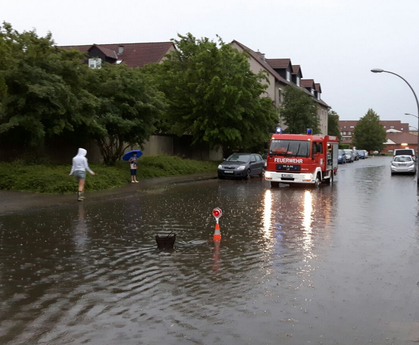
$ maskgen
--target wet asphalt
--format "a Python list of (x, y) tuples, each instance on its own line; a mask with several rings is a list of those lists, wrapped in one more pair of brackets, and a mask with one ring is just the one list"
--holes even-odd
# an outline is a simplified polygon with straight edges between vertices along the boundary
[[(214, 175), (191, 178), (161, 180), (148, 184), (130, 185), (120, 190), (89, 195), (85, 203), (77, 203), (74, 196), (32, 196), (0, 215), (0, 344), (233, 344), (418, 344), (419, 337), (419, 206), (415, 176), (390, 176), (389, 157), (375, 157), (341, 166), (334, 184), (315, 188), (282, 186), (274, 190), (262, 179), (253, 177), (250, 181), (213, 179)], [(158, 251), (154, 235), (167, 235), (177, 233), (175, 251)], [(215, 220), (210, 213), (215, 206), (224, 210), (220, 220), (221, 242), (213, 242)]]

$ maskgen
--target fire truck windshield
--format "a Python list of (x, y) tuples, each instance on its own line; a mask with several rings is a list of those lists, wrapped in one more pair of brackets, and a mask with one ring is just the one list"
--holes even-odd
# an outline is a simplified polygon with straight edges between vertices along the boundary
[(270, 155), (286, 156), (301, 157), (309, 157), (310, 151), (310, 141), (288, 140), (272, 139), (270, 146)]

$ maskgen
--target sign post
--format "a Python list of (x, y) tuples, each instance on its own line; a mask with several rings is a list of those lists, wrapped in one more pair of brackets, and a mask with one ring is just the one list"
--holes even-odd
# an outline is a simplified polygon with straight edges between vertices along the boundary
[(214, 241), (220, 241), (221, 239), (221, 234), (219, 224), (219, 219), (222, 215), (222, 211), (219, 207), (213, 209), (212, 213), (216, 221), (215, 229), (214, 234)]

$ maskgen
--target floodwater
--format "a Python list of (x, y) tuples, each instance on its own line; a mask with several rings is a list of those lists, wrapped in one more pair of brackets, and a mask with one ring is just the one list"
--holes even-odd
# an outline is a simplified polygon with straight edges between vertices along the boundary
[[(0, 344), (87, 344), (91, 345), (178, 344), (413, 344), (419, 342), (419, 225), (416, 180), (411, 176), (390, 176), (388, 157), (376, 157), (341, 166), (334, 185), (311, 188), (282, 186), (276, 190), (259, 178), (243, 181), (215, 180), (179, 185), (164, 190), (157, 190), (131, 198), (73, 205), (0, 217)], [(154, 236), (172, 232), (177, 233), (176, 250), (172, 252), (158, 252)], [(224, 210), (220, 222), (222, 241), (213, 243), (215, 221), (210, 212), (215, 206)]]

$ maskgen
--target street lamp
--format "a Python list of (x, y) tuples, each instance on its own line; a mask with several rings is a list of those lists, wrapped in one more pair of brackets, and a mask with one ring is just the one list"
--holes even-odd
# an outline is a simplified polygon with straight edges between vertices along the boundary
[[(393, 72), (384, 70), (382, 69), (374, 68), (376, 69), (372, 69), (371, 72), (376, 73), (387, 73), (392, 74), (402, 79), (409, 87), (413, 93), (416, 101), (417, 109), (417, 114), (419, 114), (419, 104), (417, 96), (414, 90), (410, 84), (408, 83), (406, 79), (405, 79), (401, 76)], [(417, 171), (416, 174), (417, 184), (417, 188), (419, 188), (419, 171)], [(418, 137), (418, 143), (416, 151), (416, 156), (418, 156), (417, 150), (418, 152), (419, 148), (419, 134)], [(416, 116), (418, 119), (418, 129), (419, 127), (419, 117), (417, 116)]]
[(414, 117), (418, 118), (418, 116), (410, 113), (405, 113), (405, 115), (407, 115), (414, 116)]

